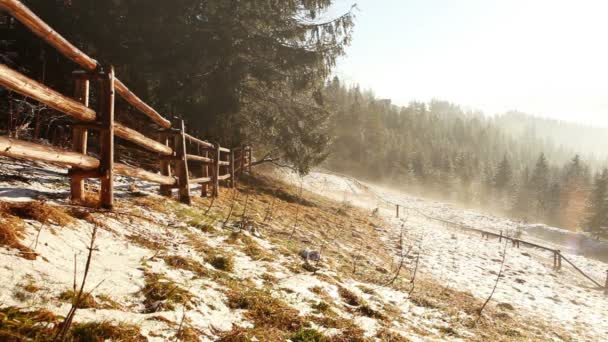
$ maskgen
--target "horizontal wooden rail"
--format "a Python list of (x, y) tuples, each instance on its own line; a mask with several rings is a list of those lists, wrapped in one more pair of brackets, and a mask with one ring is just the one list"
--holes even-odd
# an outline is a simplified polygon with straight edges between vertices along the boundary
[(230, 153), (230, 149), (222, 147), (220, 147), (219, 150), (220, 152), (229, 153)]
[(71, 167), (76, 167), (80, 169), (87, 170), (97, 169), (100, 165), (100, 160), (77, 152), (68, 151), (49, 146), (6, 137), (0, 137), (0, 155), (20, 159), (33, 160), (58, 164)]
[(115, 135), (119, 137), (132, 142), (151, 151), (156, 152), (163, 155), (172, 155), (173, 149), (153, 139), (148, 138), (142, 134), (137, 131), (127, 127), (119, 123), (114, 123), (114, 129)]
[(231, 175), (229, 174), (224, 175), (218, 176), (218, 180), (227, 180), (231, 178)]
[(560, 253), (560, 257), (565, 261), (571, 265), (572, 267), (582, 275), (592, 282), (600, 288), (604, 288), (604, 286), (600, 284), (600, 283), (596, 281), (584, 272), (573, 263), (565, 257)]
[(173, 177), (165, 176), (138, 168), (118, 163), (114, 163), (114, 171), (118, 174), (125, 176), (142, 179), (148, 181), (156, 183), (163, 185), (175, 185), (178, 181)]
[(230, 166), (230, 162), (228, 161), (218, 161), (218, 165), (223, 166)]
[(194, 161), (199, 161), (201, 162), (210, 164), (214, 162), (213, 161), (211, 158), (195, 155), (189, 154), (187, 154), (187, 160), (189, 161), (193, 160)]
[(63, 55), (73, 61), (77, 64), (88, 70), (93, 70), (97, 68), (98, 63), (73, 45), (50, 27), (28, 8), (19, 1), (15, 0), (0, 0), (0, 8), (6, 11), (20, 22), (36, 35), (57, 49)]
[(126, 101), (141, 112), (146, 115), (155, 123), (161, 127), (166, 128), (172, 127), (170, 121), (164, 118), (155, 110), (138, 97), (131, 91), (118, 79), (115, 80), (115, 85), (117, 93)]
[[(0, 64), (0, 84), (8, 89), (29, 97), (39, 102), (79, 120), (90, 122), (96, 120), (96, 113), (92, 109), (73, 99), (63, 95), (14, 70), (3, 64)], [(114, 128), (116, 135), (126, 140), (128, 140), (152, 151), (165, 155), (171, 155), (174, 150), (152, 139), (146, 137), (142, 134), (119, 123), (115, 123)], [(103, 126), (93, 123), (100, 128)]]
[(188, 181), (192, 184), (199, 184), (208, 183), (212, 181), (212, 178), (208, 177), (200, 177), (202, 178), (197, 178), (191, 179)]
[[(95, 71), (98, 67), (98, 62), (77, 48), (55, 31), (28, 8), (17, 0), (0, 0), (0, 8), (6, 11), (20, 22), (32, 32), (59, 51), (62, 55), (71, 60), (88, 71)], [(154, 122), (163, 128), (167, 128), (171, 126), (170, 122), (161, 116), (161, 115), (131, 92), (120, 80), (116, 79), (115, 84), (117, 93), (133, 106), (146, 115)]]
[(194, 143), (206, 148), (214, 148), (214, 146), (213, 144), (199, 139), (192, 136), (188, 134), (184, 134), (186, 138), (189, 142)]
[(96, 112), (85, 106), (81, 103), (71, 98), (65, 96), (14, 70), (3, 64), (0, 64), (0, 85), (10, 90), (31, 98), (56, 110), (69, 115), (77, 119), (85, 121), (92, 121), (96, 119)]

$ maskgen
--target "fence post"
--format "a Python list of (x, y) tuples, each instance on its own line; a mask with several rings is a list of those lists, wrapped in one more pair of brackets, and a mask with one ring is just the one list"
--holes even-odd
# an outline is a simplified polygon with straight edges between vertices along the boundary
[[(209, 177), (209, 164), (205, 162), (206, 163), (202, 163), (202, 177), (206, 178)], [(201, 196), (203, 197), (207, 197), (208, 195), (208, 186), (209, 182), (203, 182), (201, 186)], [(209, 158), (209, 152), (206, 148), (204, 152), (204, 157)]]
[[(161, 175), (167, 176), (171, 177), (171, 163), (168, 159), (161, 158), (160, 165), (160, 169)], [(170, 197), (172, 194), (172, 185), (160, 185), (160, 194), (163, 196)], [(166, 133), (160, 133), (159, 140), (163, 145), (170, 146), (169, 139), (169, 135)]]
[(557, 269), (557, 253), (555, 249), (553, 252), (553, 268), (556, 269)]
[(248, 165), (248, 172), (251, 177), (252, 174), (252, 161), (253, 163), (252, 156), (252, 149), (253, 148), (249, 147), (248, 152), (248, 160), (249, 158)]
[(608, 269), (606, 272), (606, 276), (605, 287), (604, 294), (608, 295)]
[[(74, 72), (75, 80), (75, 85), (74, 98), (85, 106), (89, 107), (89, 100), (90, 80), (89, 76), (80, 72)], [(87, 152), (87, 144), (88, 130), (85, 128), (77, 127), (73, 127), (72, 132), (72, 147), (75, 152), (86, 154)], [(81, 202), (85, 200), (85, 193), (84, 188), (85, 182), (84, 178), (72, 175), (70, 180), (71, 198), (72, 202)]]
[(236, 187), (235, 170), (235, 156), (234, 149), (231, 149), (230, 156), (230, 169), (231, 181), (230, 179), (231, 188), (235, 188)]
[(101, 187), (100, 202), (102, 208), (108, 209), (112, 209), (113, 205), (113, 183), (114, 177), (113, 173), (114, 161), (114, 117), (115, 95), (115, 76), (113, 66), (109, 66), (101, 71), (101, 76), (99, 98), (100, 103), (99, 118), (102, 128), (100, 132), (100, 178)]
[(188, 172), (187, 155), (185, 133), (185, 125), (183, 120), (179, 120), (178, 123), (179, 134), (175, 135), (174, 139), (174, 143), (176, 155), (176, 171), (178, 179), (179, 193), (179, 199), (181, 203), (190, 205), (191, 201), (189, 187), (189, 176)]
[(502, 242), (502, 239), (503, 233), (501, 229), (499, 237), (499, 242)]
[(557, 270), (561, 270), (562, 264), (561, 250), (557, 250)]
[(242, 177), (246, 164), (245, 165), (245, 160), (246, 146), (242, 146), (242, 148), (240, 152), (240, 162), (239, 177)]
[(219, 176), (220, 166), (219, 164), (221, 152), (220, 150), (220, 146), (219, 142), (214, 144), (213, 176), (212, 175), (213, 181), (213, 196), (215, 197), (219, 197)]
[(399, 210), (400, 208), (398, 203), (396, 206), (396, 218), (399, 218)]

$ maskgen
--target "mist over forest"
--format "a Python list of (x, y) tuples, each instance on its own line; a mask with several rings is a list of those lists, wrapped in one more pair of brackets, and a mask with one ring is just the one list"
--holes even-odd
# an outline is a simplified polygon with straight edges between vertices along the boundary
[(491, 117), (478, 112), (465, 111), (456, 104), (435, 100), (428, 103), (414, 102), (405, 107), (393, 106), (389, 100), (375, 98), (372, 91), (361, 91), (358, 86), (345, 85), (336, 77), (327, 83), (325, 91), (328, 105), (334, 113), (329, 129), (333, 138), (332, 152), (326, 164), (330, 169), (374, 181), (386, 183), (417, 194), (456, 202), (465, 206), (480, 208), (528, 222), (540, 222), (575, 230), (583, 229), (604, 235), (606, 202), (607, 160), (602, 150), (602, 136), (607, 130), (551, 120), (514, 112)]

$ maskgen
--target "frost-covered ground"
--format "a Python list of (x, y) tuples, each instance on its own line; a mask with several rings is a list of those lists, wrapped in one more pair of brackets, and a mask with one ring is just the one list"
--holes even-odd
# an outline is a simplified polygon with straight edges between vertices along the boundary
[[(232, 227), (222, 228), (223, 216), (215, 224), (215, 231), (205, 232), (177, 212), (190, 212), (199, 216), (204, 207), (187, 207), (156, 196), (157, 186), (120, 177), (117, 181), (118, 204), (114, 213), (92, 212), (93, 217), (102, 222), (97, 234), (86, 291), (91, 291), (100, 303), (104, 297), (116, 302), (113, 308), (78, 309), (75, 322), (102, 321), (135, 324), (150, 341), (173, 340), (181, 324), (195, 330), (201, 340), (214, 340), (233, 329), (254, 327), (256, 323), (247, 316), (247, 311), (229, 305), (232, 283), (240, 293), (252, 288), (265, 291), (288, 305), (325, 335), (344, 333), (344, 327), (330, 328), (313, 323), (322, 317), (317, 306), (324, 301), (333, 313), (327, 322), (343, 319), (371, 340), (386, 340), (386, 331), (414, 341), (429, 341), (474, 339), (477, 327), (464, 324), (462, 317), (471, 318), (461, 310), (451, 315), (441, 308), (413, 301), (407, 293), (392, 287), (358, 281), (338, 272), (335, 260), (325, 257), (318, 272), (304, 271), (297, 250), (290, 250), (278, 240), (265, 237), (264, 233), (278, 232), (276, 236), (291, 228), (291, 219), (277, 219), (265, 226), (261, 235), (244, 233), (272, 257), (258, 259), (247, 254), (246, 246), (228, 242)], [(77, 284), (81, 281), (93, 225), (90, 221), (76, 218), (73, 223), (62, 226), (25, 219), (26, 232), (22, 243), (40, 255), (34, 260), (25, 260), (13, 249), (0, 245), (0, 308), (15, 307), (26, 309), (44, 308), (61, 315), (68, 313), (70, 305), (59, 299), (60, 293), (73, 288), (75, 274)], [(478, 277), (497, 269), (497, 247), (484, 249), (478, 238), (446, 230), (412, 215), (406, 224), (408, 237), (414, 239), (424, 232), (421, 272), (434, 275), (458, 288), (472, 287), (475, 294), (486, 295), (490, 287), (490, 278)], [(69, 208), (65, 171), (46, 165), (0, 159), (0, 202), (41, 200), (61, 208)], [(146, 273), (159, 275), (192, 295), (189, 305), (147, 313), (143, 290), (146, 285)], [(314, 175), (305, 181), (323, 180), (322, 188), (354, 202), (353, 193), (366, 191), (357, 184), (338, 177)], [(364, 241), (365, 235), (383, 231), (386, 245), (394, 245), (395, 234), (367, 221), (364, 215), (360, 222), (366, 223), (348, 232), (347, 237)], [(207, 276), (171, 266), (165, 257), (190, 257), (213, 275)], [(216, 270), (204, 250), (211, 250), (234, 257), (234, 270), (225, 272)], [(335, 246), (332, 252), (348, 262), (358, 247), (334, 237)], [(295, 236), (309, 245), (327, 236), (318, 231), (300, 229)], [(534, 272), (534, 279), (525, 279), (531, 283), (550, 271), (540, 258), (534, 269), (526, 265), (525, 272)], [(510, 281), (502, 283), (497, 297), (516, 306), (523, 305), (505, 290)], [(339, 289), (346, 289), (366, 303), (366, 309), (350, 304)], [(277, 200), (275, 215), (291, 214), (292, 202)], [(537, 292), (524, 285), (520, 286), (526, 298), (537, 296), (544, 304), (548, 291)], [(214, 205), (222, 215), (226, 213), (230, 199), (227, 189), (222, 201)], [(373, 269), (382, 261), (371, 254), (364, 257), (360, 267), (371, 264)], [(312, 221), (318, 207), (301, 208), (301, 215)], [(454, 241), (458, 243), (456, 258), (451, 260), (442, 246), (455, 246)], [(134, 194), (151, 200), (152, 206), (136, 206)], [(545, 331), (534, 331), (540, 339), (562, 340)], [(560, 287), (550, 283), (552, 291), (559, 292), (559, 299), (566, 302)], [(591, 328), (590, 333), (597, 333), (606, 325), (604, 321)], [(487, 260), (472, 251), (470, 244), (485, 252)], [(580, 301), (587, 303), (588, 293), (581, 289)], [(513, 267), (506, 274), (510, 280), (518, 270)], [(154, 210), (168, 206), (176, 212)], [(563, 280), (564, 284), (576, 289), (578, 285)], [(36, 291), (27, 290), (28, 285), (35, 285)], [(250, 206), (261, 199), (252, 198)], [(523, 260), (538, 258), (517, 256)], [(266, 208), (267, 204), (262, 201), (258, 206)], [(377, 311), (383, 318), (374, 317)]]
[[(580, 255), (581, 240), (591, 244), (585, 236), (541, 225), (529, 225), (468, 210), (463, 210), (447, 204), (414, 197), (389, 189), (360, 182), (352, 178), (328, 173), (316, 172), (302, 178), (286, 172), (282, 176), (295, 184), (302, 184), (307, 190), (372, 210), (376, 208), (392, 222), (394, 231), (391, 240), (396, 241), (400, 225), (404, 224), (406, 235), (415, 252), (420, 251), (420, 262), (419, 271), (449, 286), (470, 292), (478, 298), (485, 299), (490, 294), (501, 266), (503, 245), (497, 239), (483, 240), (479, 233), (474, 233), (441, 223), (433, 218), (449, 221), (461, 225), (489, 231), (512, 233), (519, 229), (523, 232), (521, 239), (562, 250), (563, 254), (599, 282), (603, 284), (608, 268), (608, 264)], [(596, 341), (605, 340), (608, 335), (608, 296), (565, 263), (561, 271), (553, 271), (553, 255), (549, 252), (525, 247), (517, 248), (507, 245), (505, 270), (492, 300), (505, 307), (512, 306), (522, 313), (543, 319), (553, 327), (563, 327), (581, 340)], [(401, 204), (401, 219), (395, 219), (395, 207), (387, 202)]]

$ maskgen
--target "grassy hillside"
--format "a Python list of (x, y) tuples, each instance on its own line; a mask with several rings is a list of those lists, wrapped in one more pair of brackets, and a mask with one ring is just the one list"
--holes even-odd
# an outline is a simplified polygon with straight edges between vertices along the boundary
[[(419, 275), (397, 257), (405, 244), (387, 222), (346, 202), (332, 201), (269, 178), (261, 177), (251, 178), (234, 190), (225, 189), (219, 199), (196, 199), (191, 207), (154, 195), (155, 187), (122, 179), (118, 182), (138, 195), (128, 197), (122, 192), (115, 212), (71, 206), (58, 196), (67, 189), (66, 181), (56, 173), (49, 173), (37, 167), (14, 164), (2, 171), (1, 185), (5, 190), (0, 207), (0, 250), (3, 255), (0, 267), (0, 337), (6, 340), (50, 340), (57, 334), (67, 313), (75, 303), (78, 308), (66, 339), (80, 341), (103, 339), (130, 341), (178, 340), (263, 341), (344, 341), (489, 340), (502, 341), (540, 339), (571, 340), (566, 333), (545, 326), (531, 317), (521, 317), (513, 307), (492, 305), (478, 318), (482, 302), (468, 293), (456, 291)], [(95, 237), (84, 292), (76, 303), (93, 233)], [(320, 252), (321, 261), (306, 261), (301, 255), (303, 250)]]

